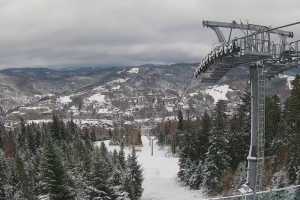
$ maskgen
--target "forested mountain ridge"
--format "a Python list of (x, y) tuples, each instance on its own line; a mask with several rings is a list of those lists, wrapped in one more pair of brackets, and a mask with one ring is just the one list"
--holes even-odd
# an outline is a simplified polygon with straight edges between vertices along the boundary
[[(215, 103), (219, 100), (229, 100), (229, 109), (234, 108), (240, 101), (240, 97), (247, 84), (248, 72), (242, 67), (234, 70), (215, 85), (206, 85), (195, 79), (189, 84), (197, 63), (189, 64), (182, 63), (170, 65), (146, 65), (130, 67), (123, 67), (101, 68), (96, 67), (55, 69), (33, 68), (8, 69), (0, 71), (0, 94), (1, 110), (8, 113), (6, 117), (8, 120), (17, 121), (19, 117), (29, 120), (42, 120), (46, 121), (50, 119), (53, 111), (60, 111), (63, 118), (70, 119), (71, 114), (74, 119), (88, 119), (82, 123), (97, 123), (102, 126), (113, 127), (113, 121), (120, 120), (127, 124), (138, 123), (147, 124), (154, 122), (159, 122), (164, 119), (176, 119), (176, 108), (180, 98), (185, 89), (188, 88), (181, 103), (184, 110), (184, 114), (188, 113), (192, 119), (202, 115), (204, 111), (213, 109)], [(267, 91), (269, 95), (279, 94), (282, 102), (289, 93), (289, 85), (294, 76), (282, 75), (270, 81)]]

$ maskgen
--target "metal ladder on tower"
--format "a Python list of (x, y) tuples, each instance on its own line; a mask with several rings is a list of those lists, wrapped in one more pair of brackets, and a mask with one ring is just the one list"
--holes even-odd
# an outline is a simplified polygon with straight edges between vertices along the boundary
[(258, 90), (258, 103), (259, 107), (258, 113), (259, 111), (258, 122), (257, 145), (257, 173), (256, 182), (257, 180), (256, 187), (256, 191), (261, 191), (263, 190), (264, 182), (264, 162), (265, 132), (265, 89), (266, 83), (264, 69), (263, 65), (260, 65), (258, 71), (259, 72), (258, 77), (258, 83), (259, 81)]

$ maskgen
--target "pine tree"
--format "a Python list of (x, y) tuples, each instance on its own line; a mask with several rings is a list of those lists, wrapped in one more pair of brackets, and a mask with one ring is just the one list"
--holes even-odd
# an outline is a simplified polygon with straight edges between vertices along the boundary
[(182, 131), (183, 135), (182, 142), (181, 140), (181, 145), (179, 157), (179, 170), (177, 174), (178, 178), (186, 184), (188, 184), (188, 181), (191, 175), (191, 167), (194, 160), (199, 156), (195, 150), (197, 149), (193, 146), (196, 144), (195, 141), (195, 134), (190, 133), (188, 132)]
[(127, 163), (127, 172), (125, 180), (129, 182), (127, 188), (125, 188), (128, 193), (131, 200), (138, 200), (142, 196), (143, 190), (142, 186), (143, 180), (143, 172), (141, 167), (138, 163), (136, 153), (134, 148), (133, 147), (131, 155), (128, 156)]
[[(6, 131), (2, 121), (1, 120), (1, 116), (0, 119), (0, 149), (3, 149), (4, 147), (4, 137), (3, 139), (4, 135), (6, 135)], [(0, 113), (1, 111), (1, 105), (0, 107)]]
[(298, 175), (300, 172), (300, 156), (299, 158), (300, 152), (300, 98), (300, 77), (298, 74), (293, 82), (292, 80), (292, 86), (291, 95), (287, 100), (285, 110), (285, 119), (287, 127), (289, 153), (288, 170), (290, 182), (293, 183), (298, 182), (300, 177)]
[(123, 179), (122, 175), (123, 176), (122, 172), (119, 168), (118, 166), (114, 166), (112, 173), (111, 180), (110, 179), (110, 184), (114, 186), (120, 186), (122, 183), (122, 177)]
[(186, 167), (184, 179), (186, 184), (190, 186), (191, 186), (194, 181), (193, 179), (193, 175), (197, 168), (197, 164), (196, 162), (189, 159), (188, 159), (186, 163), (187, 169)]
[(109, 166), (107, 162), (103, 156), (103, 152), (99, 149), (97, 147), (95, 154), (94, 166), (93, 167), (92, 173), (90, 178), (92, 183), (93, 188), (92, 186), (90, 193), (90, 199), (99, 199), (108, 200), (112, 198), (113, 192), (111, 188), (109, 187), (108, 183), (110, 175), (109, 172), (110, 171)]
[(51, 143), (49, 140), (45, 146), (43, 150), (43, 154), (41, 166), (42, 175), (42, 179), (44, 187), (43, 189), (43, 193), (48, 196), (50, 200), (70, 200), (74, 199), (74, 196), (70, 190), (69, 186), (67, 181), (68, 179), (66, 172), (60, 159), (59, 154), (56, 152), (55, 147)]
[(25, 146), (27, 134), (25, 122), (26, 121), (22, 118), (20, 118), (20, 131), (17, 136), (17, 143), (20, 148), (23, 148)]
[(19, 195), (26, 199), (31, 199), (33, 195), (32, 192), (32, 188), (30, 187), (30, 183), (29, 178), (25, 169), (24, 162), (17, 153), (15, 160), (15, 167), (16, 179), (18, 183), (17, 184), (17, 188), (20, 192)]
[(133, 186), (130, 174), (126, 172), (124, 175), (122, 186), (122, 189), (127, 193), (129, 198), (131, 199), (129, 200), (133, 200), (132, 197), (134, 193), (134, 186)]
[(207, 150), (209, 146), (209, 136), (211, 129), (211, 119), (207, 112), (205, 112), (201, 120), (201, 129), (197, 130), (196, 137), (194, 141), (194, 148), (196, 148), (196, 157), (200, 159), (198, 160), (204, 160), (206, 155)]
[(122, 143), (121, 145), (118, 157), (119, 159), (119, 163), (122, 169), (125, 170), (126, 168), (126, 162), (124, 149), (124, 145)]
[(201, 120), (196, 122), (197, 124), (201, 124), (201, 127), (195, 125), (191, 122), (187, 122), (185, 126), (186, 127), (185, 131), (181, 131), (180, 147), (179, 162), (179, 170), (177, 175), (181, 181), (195, 189), (199, 187), (202, 182), (203, 177), (202, 176), (202, 166), (198, 164), (202, 163), (206, 157), (207, 150), (209, 145), (209, 137), (211, 130), (211, 121), (210, 117), (206, 111)]
[(119, 160), (118, 153), (116, 149), (114, 149), (112, 157), (112, 164), (115, 166), (119, 165)]
[(101, 142), (100, 149), (101, 156), (106, 159), (108, 159), (108, 151), (106, 146), (104, 142)]
[(237, 107), (237, 112), (233, 114), (233, 115), (229, 121), (228, 143), (228, 147), (227, 150), (231, 158), (230, 161), (230, 165), (232, 170), (235, 171), (238, 167), (240, 163), (245, 161), (246, 160), (249, 149), (250, 133), (250, 95), (247, 89), (241, 97), (241, 104)]
[(230, 124), (228, 140), (228, 146), (227, 150), (231, 158), (230, 161), (230, 165), (232, 170), (236, 170), (239, 165), (239, 163), (245, 161), (247, 156), (247, 152), (249, 151), (248, 146), (249, 141), (247, 140), (244, 132), (242, 128), (243, 126), (240, 116), (241, 113), (236, 113), (238, 114), (234, 114), (230, 120)]
[(113, 168), (112, 163), (112, 157), (110, 152), (108, 152), (107, 148), (104, 142), (101, 142), (100, 149), (101, 156), (103, 157), (107, 165), (108, 171), (108, 173), (111, 173)]
[(203, 181), (203, 177), (204, 175), (202, 169), (203, 171), (203, 163), (200, 159), (200, 161), (198, 161), (198, 165), (196, 162), (195, 168), (190, 178), (189, 183), (190, 187), (193, 189), (199, 189)]
[(226, 106), (226, 102), (222, 101), (217, 102), (215, 112), (213, 124), (212, 135), (210, 140), (210, 144), (205, 161), (204, 160), (203, 171), (202, 169), (204, 175), (203, 180), (202, 186), (206, 188), (209, 193), (220, 193), (223, 189), (223, 178), (227, 169), (229, 168), (229, 164), (230, 158), (227, 151), (226, 152), (227, 141), (225, 137), (227, 134), (227, 125)]
[(184, 130), (183, 118), (183, 114), (181, 110), (180, 108), (178, 111), (178, 117), (177, 115), (178, 121), (177, 129), (180, 130)]
[(177, 174), (177, 175), (181, 182), (182, 180), (183, 182), (185, 181), (184, 176), (185, 178), (185, 171), (187, 167), (187, 154), (185, 153), (185, 149), (184, 149), (182, 150), (181, 150), (178, 163), (179, 165), (179, 170)]
[(7, 174), (6, 176), (7, 170), (6, 163), (5, 161), (4, 154), (1, 149), (0, 147), (0, 200), (4, 200), (8, 199), (6, 197), (5, 187), (7, 183)]
[(270, 156), (275, 154), (273, 153), (278, 150), (279, 146), (278, 145), (281, 132), (280, 128), (281, 118), (281, 108), (279, 96), (275, 95), (274, 96), (266, 98), (266, 114), (265, 135), (265, 145), (266, 143), (265, 152), (266, 156)]
[(35, 128), (34, 124), (29, 124), (31, 125), (26, 126), (26, 137), (25, 139), (26, 143), (26, 147), (30, 152), (33, 156), (36, 152), (37, 148), (37, 144), (35, 144), (36, 140), (35, 142)]
[(62, 134), (62, 126), (61, 128), (62, 123), (59, 118), (56, 114), (53, 114), (52, 116), (51, 131), (51, 136), (54, 140), (55, 141), (59, 141), (63, 139)]
[(204, 162), (203, 168), (202, 171), (204, 175), (203, 180), (203, 186), (207, 189), (209, 193), (214, 193), (214, 192), (218, 193), (222, 191), (223, 189), (223, 179), (222, 181), (225, 171), (228, 169), (229, 165), (229, 161), (230, 159), (222, 146), (224, 143), (223, 138), (214, 136), (212, 139), (211, 144), (208, 150), (207, 157)]

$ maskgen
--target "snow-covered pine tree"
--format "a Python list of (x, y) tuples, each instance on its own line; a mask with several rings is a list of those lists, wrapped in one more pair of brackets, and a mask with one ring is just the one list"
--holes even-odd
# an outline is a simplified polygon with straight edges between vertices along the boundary
[(7, 199), (6, 196), (5, 188), (7, 183), (7, 179), (6, 175), (7, 171), (5, 170), (7, 170), (6, 163), (4, 156), (4, 152), (3, 154), (1, 147), (0, 150), (0, 200), (5, 200)]
[(106, 146), (104, 142), (101, 142), (100, 148), (100, 152), (102, 157), (105, 158), (108, 156), (108, 151)]
[(180, 108), (178, 111), (177, 117), (178, 119), (177, 129), (180, 130), (184, 130), (184, 123), (183, 114)]
[(109, 200), (114, 196), (112, 188), (109, 187), (108, 180), (111, 174), (110, 173), (110, 169), (106, 159), (104, 158), (103, 149), (96, 148), (92, 172), (90, 179), (91, 179), (92, 187), (90, 187), (90, 199)]
[(189, 185), (189, 180), (193, 173), (193, 170), (195, 170), (195, 166), (199, 158), (200, 158), (198, 150), (198, 146), (199, 144), (197, 140), (196, 132), (194, 131), (186, 132), (188, 131), (181, 131), (182, 134), (181, 139), (180, 147), (179, 162), (179, 170), (177, 174), (178, 178), (183, 182), (188, 185)]
[(143, 182), (143, 171), (140, 165), (137, 160), (136, 151), (135, 153), (135, 148), (133, 148), (131, 153), (132, 154), (128, 155), (127, 164), (127, 171), (126, 175), (125, 182), (128, 182), (128, 187), (127, 185), (125, 189), (129, 194), (129, 196), (131, 200), (138, 200), (142, 196), (143, 190), (142, 184)]
[(119, 154), (118, 155), (119, 163), (122, 169), (125, 170), (126, 168), (126, 161), (124, 149), (124, 144), (122, 143), (121, 142)]
[(127, 193), (129, 198), (132, 200), (132, 197), (134, 193), (134, 188), (132, 183), (130, 174), (129, 174), (126, 169), (126, 173), (124, 175), (122, 185), (122, 189)]
[(295, 79), (295, 80), (292, 81), (292, 88), (290, 97), (287, 100), (285, 108), (285, 121), (287, 126), (288, 144), (288, 149), (289, 147), (288, 154), (289, 152), (288, 170), (290, 182), (293, 183), (300, 182), (300, 176), (297, 174), (300, 174), (300, 156), (299, 158), (300, 152), (300, 98), (300, 77), (298, 74)]
[(223, 177), (226, 170), (228, 169), (229, 165), (229, 161), (230, 159), (225, 150), (225, 149), (221, 147), (224, 145), (223, 137), (219, 137), (213, 136), (210, 147), (209, 147), (207, 155), (207, 158), (205, 159), (202, 171), (204, 176), (202, 186), (207, 189), (208, 193), (218, 193), (223, 191)]
[(208, 193), (219, 193), (223, 191), (223, 178), (226, 171), (229, 167), (229, 163), (230, 159), (226, 150), (227, 143), (226, 136), (228, 131), (227, 127), (226, 104), (224, 101), (218, 101), (216, 105), (212, 131), (210, 140), (210, 144), (204, 164), (202, 170), (204, 175), (203, 180), (202, 186), (207, 189)]
[(179, 180), (184, 182), (185, 181), (184, 176), (185, 178), (185, 171), (187, 167), (187, 158), (183, 152), (185, 151), (181, 151), (179, 158), (178, 165), (179, 163), (179, 170), (177, 174), (177, 175), (179, 179)]
[(204, 176), (202, 171), (203, 169), (202, 163), (204, 163), (200, 160), (199, 160), (197, 165), (196, 165), (194, 170), (190, 178), (189, 183), (190, 187), (193, 189), (200, 189), (201, 183), (202, 185), (203, 177)]
[(27, 172), (25, 168), (24, 162), (21, 157), (17, 154), (16, 153), (15, 163), (15, 167), (16, 181), (18, 182), (16, 185), (20, 195), (20, 198), (22, 195), (22, 198), (27, 199), (32, 199), (33, 197), (32, 191), (34, 189), (29, 186), (31, 186)]
[(197, 126), (191, 122), (186, 123), (186, 130), (181, 132), (181, 136), (179, 160), (179, 170), (177, 175), (181, 181), (195, 189), (200, 187), (199, 186), (202, 181), (202, 175), (198, 174), (202, 171), (202, 166), (198, 164), (203, 162), (206, 157), (206, 153), (209, 145), (209, 137), (211, 126), (211, 121), (209, 115), (205, 112), (204, 116), (202, 117), (201, 121), (197, 121), (197, 124), (202, 124)]
[(188, 165), (190, 162), (191, 152), (190, 148), (191, 146), (190, 142), (192, 141), (187, 133), (183, 135), (183, 139), (181, 143), (181, 147), (179, 155), (179, 160), (178, 162), (179, 166), (179, 170), (177, 174), (178, 178), (183, 182), (186, 184), (187, 182), (186, 178), (185, 180), (186, 174), (186, 170), (187, 170), (189, 166)]
[(119, 165), (119, 160), (118, 153), (116, 149), (114, 149), (112, 156), (112, 164), (115, 166)]
[(43, 189), (43, 194), (48, 196), (50, 200), (72, 200), (74, 199), (74, 195), (70, 190), (67, 180), (68, 178), (58, 153), (56, 151), (54, 146), (51, 142), (50, 139), (45, 145), (43, 149), (43, 153), (42, 158), (41, 165), (42, 181), (44, 186)]
[(193, 175), (195, 172), (197, 168), (197, 162), (195, 161), (188, 160), (188, 162), (186, 163), (188, 167), (187, 168), (185, 172), (185, 178), (184, 176), (185, 181), (188, 186), (191, 186), (194, 181), (193, 179), (192, 181)]
[(199, 132), (198, 130), (197, 138), (196, 138), (198, 149), (199, 147), (198, 154), (200, 160), (204, 160), (205, 159), (205, 155), (209, 146), (209, 136), (211, 129), (211, 119), (208, 113), (206, 112), (205, 112), (201, 120), (201, 128)]
[(266, 147), (265, 148), (265, 152), (266, 156), (270, 156), (274, 155), (274, 153), (278, 151), (279, 146), (278, 145), (281, 132), (280, 128), (281, 116), (281, 108), (279, 96), (275, 95), (270, 97), (266, 97), (266, 111), (265, 116), (266, 114), (265, 134), (265, 143)]
[(247, 156), (248, 148), (249, 144), (248, 146), (249, 141), (247, 140), (246, 139), (245, 133), (243, 129), (243, 124), (242, 117), (239, 117), (243, 114), (241, 113), (235, 113), (230, 120), (230, 126), (228, 136), (228, 145), (227, 150), (231, 158), (229, 162), (232, 170), (235, 171), (238, 167), (240, 163), (246, 160)]
[(119, 165), (116, 166), (114, 166), (114, 168), (112, 172), (112, 175), (109, 181), (109, 185), (111, 185), (113, 190), (115, 199), (118, 200), (130, 200), (128, 191), (127, 193), (125, 187), (128, 186), (128, 185), (124, 182), (129, 183), (129, 177), (126, 181), (125, 178), (126, 178), (124, 172)]
[(120, 166), (115, 165), (117, 166), (114, 166), (112, 173), (112, 175), (110, 179), (110, 184), (113, 186), (120, 186), (122, 183), (123, 179), (123, 175), (124, 175), (119, 167)]
[(248, 154), (249, 149), (250, 133), (250, 97), (249, 88), (247, 87), (241, 97), (241, 103), (238, 105), (237, 110), (231, 117), (228, 123), (229, 123), (229, 127), (228, 136), (227, 135), (228, 142), (227, 151), (231, 158), (230, 161), (230, 166), (233, 171), (236, 171), (237, 169), (240, 165), (240, 163), (245, 161)]
[(50, 130), (51, 134), (51, 138), (55, 140), (59, 140), (62, 139), (61, 132), (60, 121), (57, 115), (53, 113), (52, 117), (52, 121)]

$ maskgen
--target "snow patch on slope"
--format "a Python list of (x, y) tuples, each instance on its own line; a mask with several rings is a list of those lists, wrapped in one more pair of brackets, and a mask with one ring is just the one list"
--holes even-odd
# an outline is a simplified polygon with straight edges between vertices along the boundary
[(120, 78), (119, 79), (113, 80), (107, 83), (107, 84), (111, 84), (120, 83), (118, 84), (123, 83), (124, 83), (129, 79)]
[(218, 85), (214, 86), (205, 90), (205, 94), (206, 93), (213, 97), (215, 103), (219, 101), (220, 100), (228, 100), (228, 98), (226, 96), (227, 93), (231, 91), (234, 91), (228, 87), (230, 86), (228, 85)]
[(72, 102), (71, 97), (72, 96), (62, 96), (60, 97), (59, 97), (57, 101), (59, 102), (57, 103), (64, 104), (62, 105), (68, 104)]
[(279, 74), (279, 78), (286, 78), (287, 82), (287, 85), (289, 89), (292, 89), (292, 84), (291, 83), (295, 78), (295, 76), (292, 76), (284, 74)]
[(98, 102), (100, 104), (104, 104), (105, 102), (105, 95), (100, 94), (96, 93), (98, 94), (95, 94), (89, 97), (88, 100), (92, 102)]
[(135, 74), (139, 73), (139, 68), (131, 68), (131, 69), (126, 72), (130, 74)]
[(107, 108), (100, 108), (98, 111), (98, 113), (106, 114), (110, 114), (114, 112), (112, 111)]
[(119, 90), (121, 86), (120, 85), (116, 85), (118, 86), (112, 87), (112, 90)]

